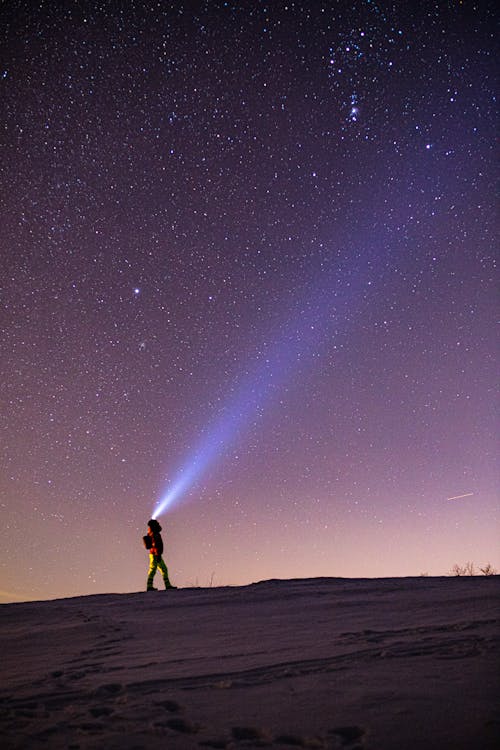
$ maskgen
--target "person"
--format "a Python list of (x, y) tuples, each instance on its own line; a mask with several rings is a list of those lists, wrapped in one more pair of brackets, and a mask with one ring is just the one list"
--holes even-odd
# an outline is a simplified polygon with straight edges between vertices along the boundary
[(150, 554), (150, 563), (147, 581), (147, 591), (152, 591), (157, 590), (153, 585), (153, 580), (158, 568), (161, 570), (166, 590), (177, 588), (169, 582), (168, 569), (162, 557), (163, 551), (163, 541), (161, 535), (161, 526), (158, 521), (152, 518), (148, 522), (148, 530), (147, 534), (144, 538), (144, 543)]

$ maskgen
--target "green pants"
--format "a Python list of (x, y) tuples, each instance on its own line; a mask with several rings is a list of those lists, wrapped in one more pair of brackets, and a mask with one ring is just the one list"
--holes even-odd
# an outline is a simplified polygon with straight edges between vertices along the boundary
[(149, 589), (153, 588), (153, 580), (158, 567), (162, 573), (164, 582), (166, 587), (170, 587), (170, 583), (168, 575), (168, 569), (166, 565), (161, 556), (157, 556), (150, 554), (150, 564), (148, 573), (147, 584), (147, 588)]

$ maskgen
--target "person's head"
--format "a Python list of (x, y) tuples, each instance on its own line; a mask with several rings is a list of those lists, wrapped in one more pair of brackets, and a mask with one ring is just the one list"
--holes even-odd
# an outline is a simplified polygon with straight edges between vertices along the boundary
[(161, 527), (159, 523), (156, 519), (150, 519), (148, 522), (148, 526), (152, 533), (158, 533), (161, 531)]

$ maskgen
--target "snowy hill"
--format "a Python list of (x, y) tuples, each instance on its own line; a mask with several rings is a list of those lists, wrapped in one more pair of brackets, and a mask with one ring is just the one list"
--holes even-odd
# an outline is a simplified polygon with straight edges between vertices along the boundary
[(153, 746), (170, 750), (189, 748), (363, 748), (376, 750), (493, 748), (498, 743), (500, 724), (497, 709), (500, 644), (498, 630), (500, 578), (419, 578), (350, 580), (329, 578), (263, 582), (248, 586), (87, 596), (61, 600), (0, 605), (0, 637), (3, 650), (0, 689), (0, 730), (4, 748), (143, 748)]

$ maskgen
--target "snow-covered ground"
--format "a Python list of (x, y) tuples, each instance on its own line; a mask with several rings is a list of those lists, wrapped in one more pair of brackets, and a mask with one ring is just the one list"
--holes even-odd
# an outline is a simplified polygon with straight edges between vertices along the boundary
[(243, 748), (247, 747), (306, 748), (465, 750), (499, 747), (500, 721), (498, 710), (500, 663), (499, 617), (500, 577), (489, 578), (315, 579), (264, 582), (248, 586), (100, 595), (50, 601), (0, 605), (0, 733), (3, 748), (99, 748), (104, 750), (123, 748)]

